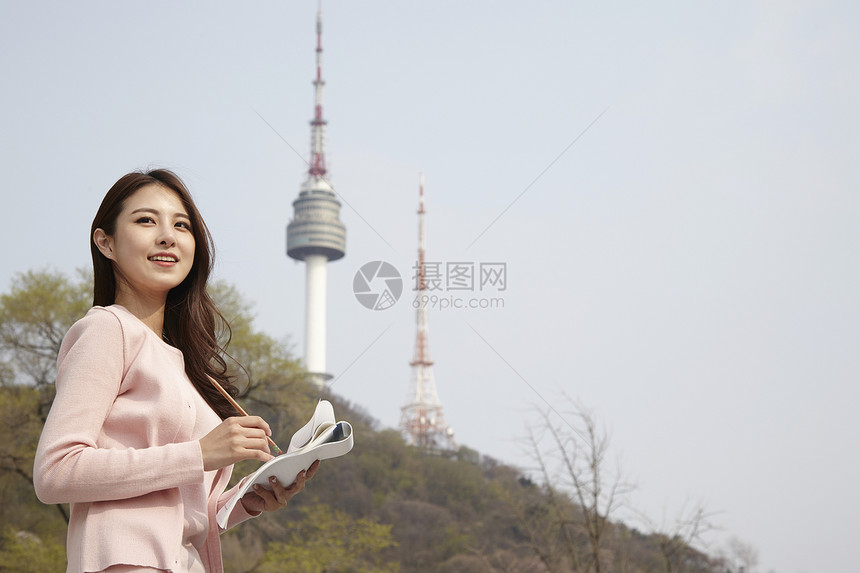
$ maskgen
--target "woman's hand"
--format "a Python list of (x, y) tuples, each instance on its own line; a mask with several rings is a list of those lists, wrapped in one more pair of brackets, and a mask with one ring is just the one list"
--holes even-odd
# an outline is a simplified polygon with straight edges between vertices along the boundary
[(259, 485), (254, 485), (253, 490), (242, 497), (241, 502), (247, 512), (272, 511), (283, 508), (291, 498), (304, 489), (306, 482), (314, 476), (319, 466), (319, 460), (317, 460), (305, 471), (300, 472), (297, 476), (295, 482), (288, 487), (284, 487), (274, 476), (269, 481), (273, 489), (269, 490)]
[(231, 417), (225, 420), (205, 436), (199, 440), (200, 445), (203, 456), (204, 470), (208, 471), (221, 468), (245, 459), (255, 459), (265, 462), (273, 458), (269, 450), (267, 438), (271, 433), (269, 426), (263, 419), (257, 416), (245, 416), (241, 417)]

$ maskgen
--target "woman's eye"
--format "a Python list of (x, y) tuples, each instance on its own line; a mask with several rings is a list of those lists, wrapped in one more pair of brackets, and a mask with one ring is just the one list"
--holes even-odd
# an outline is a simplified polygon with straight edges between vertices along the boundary
[(177, 227), (183, 228), (187, 230), (191, 229), (190, 223), (184, 221), (180, 221), (175, 224), (176, 228)]
[(154, 223), (154, 221), (152, 217), (146, 216), (144, 216), (139, 218), (136, 222), (139, 223)]

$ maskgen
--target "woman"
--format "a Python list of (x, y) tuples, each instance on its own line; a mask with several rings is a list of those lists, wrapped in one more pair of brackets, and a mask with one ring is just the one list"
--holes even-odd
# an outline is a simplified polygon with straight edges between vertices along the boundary
[[(183, 182), (169, 170), (126, 174), (108, 191), (92, 223), (91, 246), (94, 270), (94, 307), (66, 333), (58, 358), (57, 394), (43, 430), (35, 458), (34, 483), (38, 497), (45, 503), (71, 503), (67, 545), (68, 571), (118, 573), (163, 571), (201, 573), (222, 571), (219, 533), (214, 515), (236, 490), (225, 491), (234, 463), (245, 459), (270, 460), (267, 423), (257, 416), (238, 416), (229, 403), (214, 387), (212, 378), (235, 396), (216, 337), (216, 322), (223, 319), (205, 290), (213, 265), (211, 236)], [(265, 511), (282, 508), (316, 472), (316, 464), (288, 487), (273, 481), (271, 490), (259, 488), (241, 499), (230, 516), (229, 527)]]

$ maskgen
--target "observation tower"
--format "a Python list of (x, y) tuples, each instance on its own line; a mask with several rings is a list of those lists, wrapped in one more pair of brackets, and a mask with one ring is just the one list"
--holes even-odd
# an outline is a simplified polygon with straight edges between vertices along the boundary
[(425, 258), (426, 242), (423, 174), (421, 175), (419, 189), (419, 241), (417, 273), (418, 308), (416, 312), (417, 332), (414, 358), (411, 362), (412, 374), (407, 402), (401, 409), (400, 429), (409, 444), (427, 451), (453, 450), (457, 447), (453, 437), (453, 431), (446, 423), (436, 389), (433, 371), (433, 362), (430, 358), (428, 342), (428, 317), (426, 303), (427, 284), (425, 274)]
[(337, 199), (333, 188), (326, 177), (325, 154), (325, 130), (327, 121), (323, 119), (322, 104), (323, 81), (321, 72), (322, 54), (321, 34), (322, 30), (322, 18), (320, 9), (317, 14), (316, 77), (314, 81), (315, 104), (314, 117), (311, 121), (311, 155), (307, 180), (302, 185), (298, 198), (293, 203), (294, 215), (287, 227), (287, 256), (306, 263), (306, 311), (304, 363), (310, 379), (317, 387), (321, 387), (332, 377), (326, 371), (326, 263), (344, 258), (346, 247), (346, 230), (339, 218), (341, 204)]

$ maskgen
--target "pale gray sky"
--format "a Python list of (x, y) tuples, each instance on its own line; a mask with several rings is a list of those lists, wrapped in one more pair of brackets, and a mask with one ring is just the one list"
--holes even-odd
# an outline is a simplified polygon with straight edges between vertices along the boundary
[[(860, 370), (860, 202), (857, 154), (860, 129), (860, 6), (849, 2), (507, 2), (329, 2), (324, 5), (325, 116), (329, 120), (327, 157), (332, 182), (346, 202), (347, 257), (329, 266), (328, 370), (340, 376), (334, 388), (388, 426), (396, 426), (409, 381), (415, 329), (409, 290), (390, 311), (368, 311), (352, 297), (352, 276), (367, 260), (388, 260), (409, 278), (415, 258), (418, 172), (426, 174), (430, 262), (506, 262), (508, 278), (503, 309), (431, 312), (431, 348), (440, 398), (459, 442), (512, 464), (526, 464), (519, 445), (531, 406), (567, 393), (585, 402), (612, 431), (612, 445), (639, 486), (630, 502), (657, 521), (671, 517), (687, 499), (703, 499), (724, 529), (710, 538), (714, 552), (732, 534), (760, 549), (761, 571), (850, 573), (856, 569), (853, 547), (858, 514)], [(88, 225), (104, 192), (124, 172), (152, 165), (173, 168), (189, 183), (216, 237), (219, 276), (236, 285), (256, 306), (259, 326), (274, 337), (290, 337), (301, 355), (304, 271), (284, 254), (284, 231), (306, 169), (302, 161), (258, 116), (264, 117), (292, 147), (308, 156), (316, 2), (195, 3), (179, 2), (10, 2), (0, 1), (0, 161), (4, 203), (2, 290), (15, 273), (48, 266), (69, 272), (88, 263)], [(491, 226), (486, 228), (603, 111), (604, 115)]]

